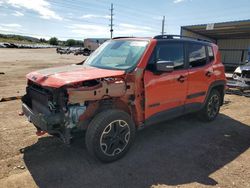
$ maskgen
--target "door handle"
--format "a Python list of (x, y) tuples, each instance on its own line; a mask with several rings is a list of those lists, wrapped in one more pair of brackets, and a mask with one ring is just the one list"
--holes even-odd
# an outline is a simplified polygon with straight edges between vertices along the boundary
[(211, 77), (213, 73), (214, 72), (208, 71), (207, 71), (205, 75), (208, 77)]
[(176, 80), (179, 82), (183, 83), (186, 79), (186, 77), (182, 75)]

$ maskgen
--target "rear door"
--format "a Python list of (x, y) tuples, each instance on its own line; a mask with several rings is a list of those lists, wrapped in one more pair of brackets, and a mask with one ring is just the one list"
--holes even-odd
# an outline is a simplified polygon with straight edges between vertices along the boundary
[(187, 44), (187, 57), (189, 66), (188, 73), (188, 88), (186, 104), (188, 108), (195, 111), (195, 107), (199, 108), (200, 104), (204, 102), (209, 86), (211, 83), (213, 79), (214, 75), (212, 64), (214, 60), (213, 51), (211, 47), (203, 44), (201, 43), (191, 43), (191, 42)]
[[(154, 116), (158, 121), (162, 118), (169, 119), (172, 115), (176, 116), (179, 114), (183, 113), (184, 108), (183, 106), (185, 102), (187, 91), (187, 83), (186, 81), (188, 72), (185, 66), (185, 56), (184, 43), (180, 42), (160, 41), (162, 42), (158, 42), (153, 54), (149, 62), (144, 76), (145, 94), (145, 119), (147, 119)], [(155, 67), (155, 63), (160, 60), (165, 61), (173, 61), (176, 67), (175, 67), (173, 72), (156, 72)]]

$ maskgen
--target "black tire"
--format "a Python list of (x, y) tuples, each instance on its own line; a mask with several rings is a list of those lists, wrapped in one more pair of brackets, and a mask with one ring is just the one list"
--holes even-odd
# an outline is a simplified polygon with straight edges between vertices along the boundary
[(111, 109), (113, 110), (109, 110), (103, 111), (96, 115), (89, 125), (86, 134), (85, 141), (88, 152), (94, 157), (99, 160), (103, 162), (111, 162), (119, 159), (124, 156), (129, 149), (134, 140), (136, 131), (134, 123), (131, 118), (126, 112), (119, 110)]
[(200, 118), (202, 121), (206, 121), (209, 122), (214, 120), (217, 116), (219, 112), (220, 108), (221, 99), (221, 95), (218, 90), (213, 89), (210, 93), (206, 101), (205, 105), (201, 111), (200, 114)]

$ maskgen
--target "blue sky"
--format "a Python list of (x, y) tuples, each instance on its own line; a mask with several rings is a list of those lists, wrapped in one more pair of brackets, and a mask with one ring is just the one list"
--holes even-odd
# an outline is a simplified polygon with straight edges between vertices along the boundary
[(166, 19), (165, 31), (169, 34), (180, 34), (180, 26), (187, 25), (210, 23), (250, 19), (250, 0), (244, 0), (231, 1), (225, 0), (146, 0), (86, 0), (0, 0), (0, 33), (22, 34), (46, 39), (55, 36), (63, 40), (71, 38), (82, 40), (80, 39), (91, 37), (109, 37), (110, 9), (111, 1), (114, 5), (114, 36), (153, 36), (161, 33), (161, 24), (162, 16), (165, 15)]

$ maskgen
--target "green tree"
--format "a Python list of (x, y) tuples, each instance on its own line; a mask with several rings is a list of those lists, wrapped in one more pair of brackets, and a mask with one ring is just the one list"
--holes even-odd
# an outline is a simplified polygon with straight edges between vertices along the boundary
[(55, 37), (53, 37), (49, 39), (49, 44), (52, 45), (58, 45), (58, 39)]
[(83, 41), (77, 40), (76, 42), (76, 46), (83, 47)]
[(75, 46), (76, 45), (76, 41), (73, 39), (68, 39), (66, 42), (66, 46)]
[(46, 43), (46, 39), (42, 38), (41, 38), (38, 40), (42, 43)]

